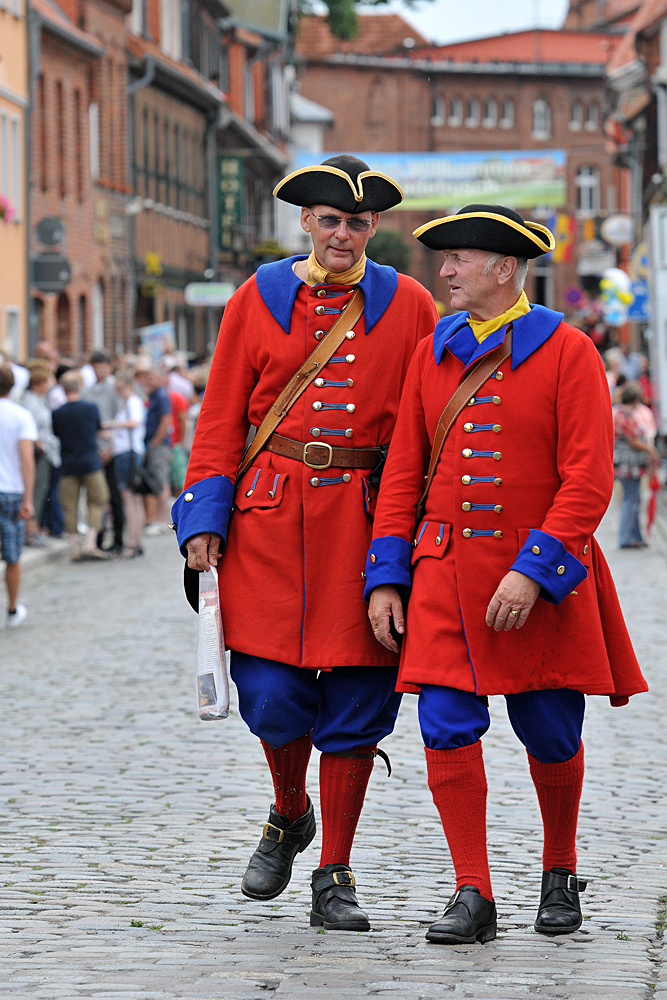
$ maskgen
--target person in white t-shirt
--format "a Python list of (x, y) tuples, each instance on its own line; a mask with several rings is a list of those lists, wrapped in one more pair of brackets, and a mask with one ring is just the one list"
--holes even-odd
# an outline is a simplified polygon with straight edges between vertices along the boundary
[(141, 497), (132, 490), (130, 486), (134, 468), (144, 461), (145, 408), (141, 397), (135, 392), (133, 378), (128, 372), (118, 372), (115, 381), (115, 391), (124, 403), (114, 419), (104, 421), (102, 427), (113, 430), (112, 441), (112, 450), (115, 476), (122, 498), (125, 517), (125, 542), (122, 552), (122, 558), (131, 558), (144, 554), (141, 545), (141, 537), (144, 521), (144, 509)]
[(5, 578), (8, 596), (7, 626), (16, 629), (27, 617), (27, 609), (17, 601), (20, 581), (20, 558), (25, 536), (25, 521), (33, 516), (34, 462), (34, 444), (39, 436), (34, 418), (28, 410), (8, 398), (15, 384), (13, 370), (7, 365), (0, 365), (0, 555), (6, 562)]

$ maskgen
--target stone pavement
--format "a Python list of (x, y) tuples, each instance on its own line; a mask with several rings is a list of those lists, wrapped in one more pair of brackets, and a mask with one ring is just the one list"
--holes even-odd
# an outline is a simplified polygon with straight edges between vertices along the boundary
[[(308, 927), (309, 873), (318, 864), (318, 841), (296, 861), (293, 883), (283, 896), (265, 905), (246, 900), (237, 888), (248, 857), (257, 842), (272, 794), (259, 743), (247, 733), (235, 710), (227, 721), (202, 724), (194, 712), (194, 616), (182, 599), (179, 557), (172, 537), (148, 539), (145, 559), (105, 565), (46, 563), (27, 572), (22, 596), (31, 614), (23, 629), (0, 634), (2, 764), (0, 768), (1, 875), (0, 916), (0, 998), (139, 1000), (258, 1000), (271, 994), (282, 1000), (438, 1000), (448, 998), (511, 1000), (526, 997), (620, 1000), (667, 1000), (667, 973), (661, 963), (667, 896), (667, 848), (665, 823), (667, 558), (665, 537), (645, 553), (615, 549), (616, 508), (611, 510), (598, 535), (607, 553), (651, 692), (616, 710), (601, 698), (590, 698), (585, 733), (587, 768), (580, 827), (580, 873), (591, 878), (582, 931), (564, 939), (542, 937), (532, 931), (540, 880), (540, 820), (524, 752), (510, 732), (502, 699), (492, 699), (493, 727), (484, 740), (489, 783), (490, 857), (499, 912), (499, 938), (489, 945), (446, 948), (426, 944), (423, 934), (452, 891), (451, 863), (428, 790), (413, 697), (406, 696), (395, 735), (385, 742), (395, 769), (390, 780), (379, 763), (372, 778), (352, 861), (374, 930), (369, 934), (326, 933)], [(316, 759), (312, 760), (309, 789), (317, 795)]]

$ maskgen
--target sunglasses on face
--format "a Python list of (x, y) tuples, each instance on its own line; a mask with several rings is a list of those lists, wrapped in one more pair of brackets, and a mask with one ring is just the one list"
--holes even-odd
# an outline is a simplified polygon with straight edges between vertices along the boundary
[(310, 214), (316, 219), (320, 228), (324, 230), (335, 230), (344, 222), (351, 232), (359, 233), (363, 233), (367, 232), (373, 222), (356, 217), (346, 219), (333, 215), (324, 215), (320, 216), (311, 212)]

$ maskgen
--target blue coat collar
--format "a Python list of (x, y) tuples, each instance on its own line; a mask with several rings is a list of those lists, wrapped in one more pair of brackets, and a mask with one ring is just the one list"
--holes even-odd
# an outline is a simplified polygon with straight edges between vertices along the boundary
[[(491, 334), (479, 345), (468, 322), (468, 312), (443, 317), (434, 330), (433, 346), (436, 363), (440, 364), (445, 348), (462, 362), (465, 370), (504, 341), (506, 326)], [(547, 341), (563, 320), (563, 314), (539, 305), (531, 305), (530, 312), (513, 321), (512, 371)]]
[[(293, 273), (292, 266), (297, 261), (307, 259), (305, 255), (296, 255), (285, 259), (260, 266), (256, 274), (257, 286), (261, 297), (274, 318), (287, 334), (290, 330), (291, 316), (295, 300), (299, 287), (303, 282)], [(368, 258), (364, 276), (359, 284), (364, 293), (365, 332), (369, 333), (385, 312), (394, 296), (398, 283), (397, 271), (388, 266), (379, 265)]]

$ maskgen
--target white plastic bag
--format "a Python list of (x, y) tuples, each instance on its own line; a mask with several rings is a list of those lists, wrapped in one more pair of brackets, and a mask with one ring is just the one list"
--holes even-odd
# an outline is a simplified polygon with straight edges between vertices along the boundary
[(197, 708), (200, 719), (207, 721), (227, 718), (229, 713), (229, 685), (220, 608), (217, 570), (212, 569), (199, 574), (199, 604), (196, 675)]

